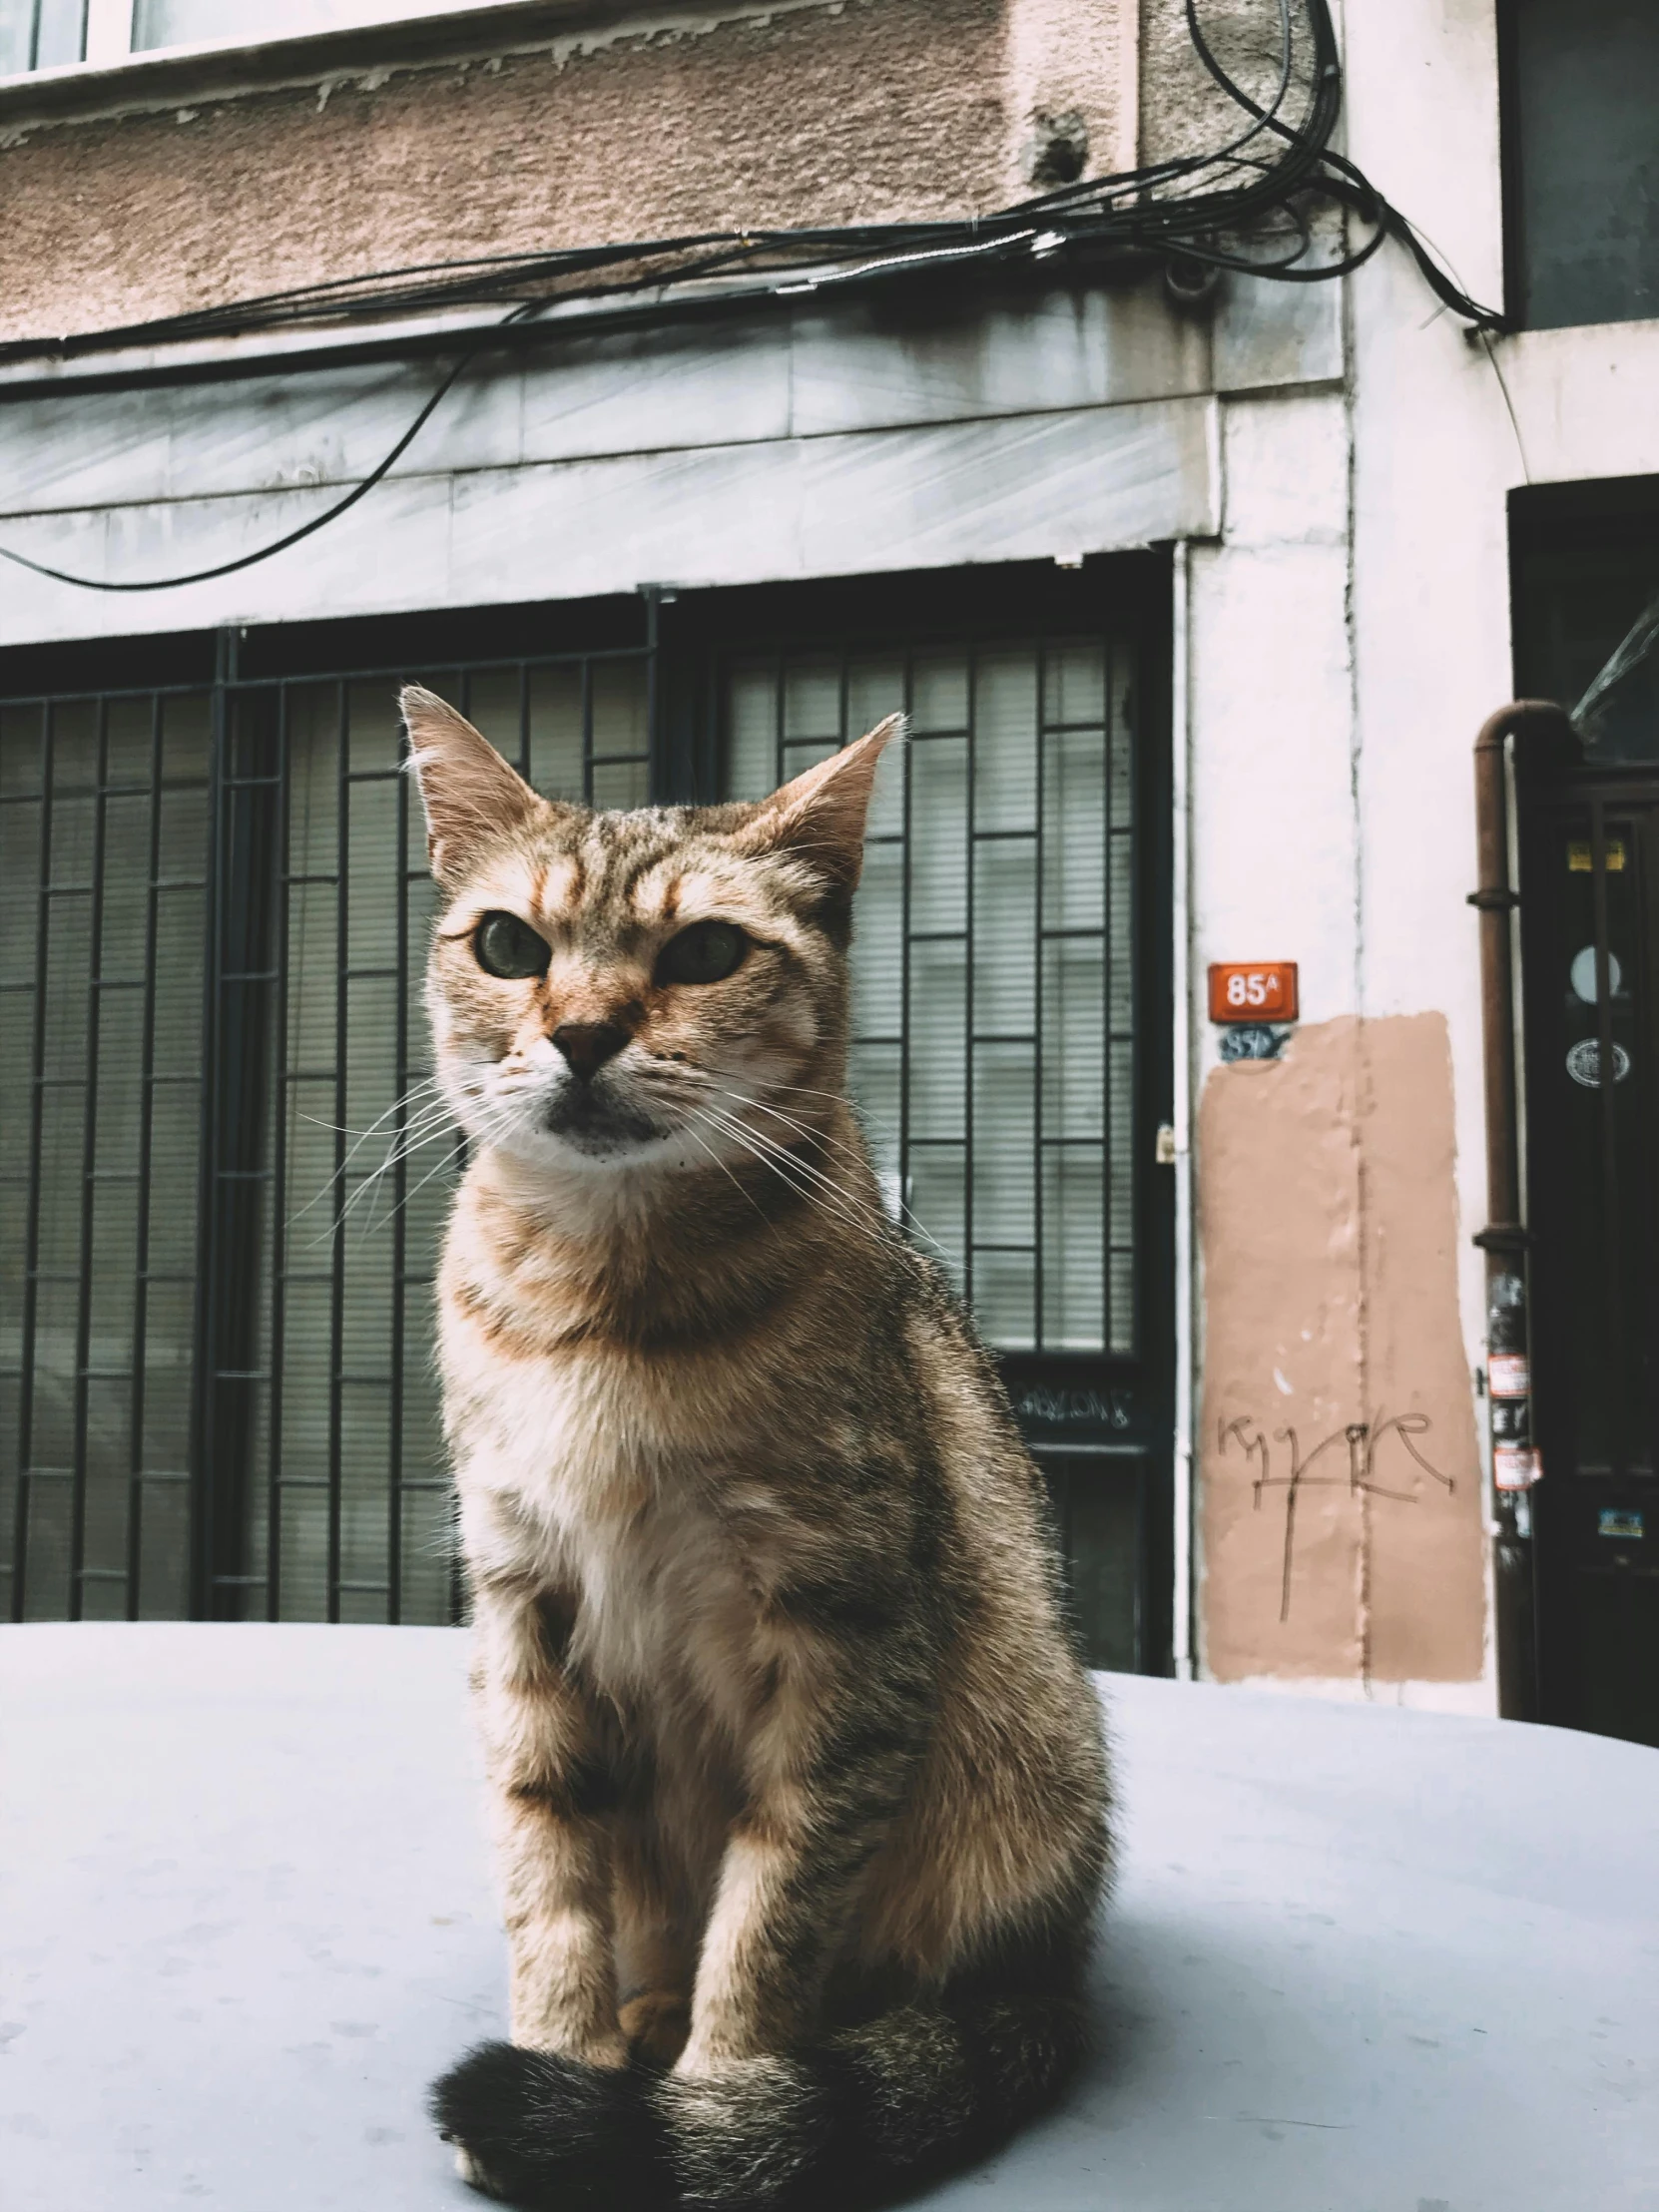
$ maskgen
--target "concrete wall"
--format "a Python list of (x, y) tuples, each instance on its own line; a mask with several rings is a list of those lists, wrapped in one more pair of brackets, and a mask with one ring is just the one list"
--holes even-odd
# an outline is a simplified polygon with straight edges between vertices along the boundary
[[(1194, 48), (1187, 26), (1186, 0), (1139, 0), (1141, 51), (1139, 116), (1142, 160), (1151, 163), (1220, 147), (1251, 128), (1251, 119), (1217, 85)], [(1283, 65), (1283, 36), (1277, 0), (1203, 0), (1198, 13), (1205, 39), (1220, 66), (1252, 97), (1269, 106), (1278, 91)], [(1308, 106), (1310, 52), (1303, 8), (1292, 6), (1292, 77), (1284, 111), (1298, 119)], [(1251, 144), (1250, 152), (1271, 151), (1272, 142), (1261, 137)]]
[[(1299, 958), (1307, 1024), (1281, 1064), (1223, 1069), (1199, 1004), (1198, 1201), (1203, 1261), (1199, 1623), (1206, 1666), (1225, 1678), (1276, 1677), (1331, 1693), (1479, 1708), (1494, 1696), (1484, 1596), (1473, 1371), (1482, 1354), (1483, 1126), (1476, 933), (1465, 895), (1473, 880), (1472, 736), (1512, 689), (1505, 498), (1518, 484), (1659, 472), (1659, 323), (1471, 338), (1433, 299), (1401, 251), (1390, 247), (1346, 286), (1348, 369), (1341, 393), (1233, 406), (1226, 417), (1226, 531), (1195, 565), (1194, 839), (1197, 974), (1209, 958)], [(1502, 298), (1496, 31), (1491, 0), (1347, 0), (1348, 151), (1420, 226), (1476, 297)], [(1300, 1495), (1290, 1540), (1286, 1483), (1295, 1463), (1340, 1478)], [(1400, 1415), (1425, 1466), (1406, 1453)]]
[(249, 87), (235, 61), (155, 61), (84, 87), (85, 114), (45, 112), (27, 84), (0, 95), (0, 337), (79, 331), (400, 264), (739, 228), (844, 224), (972, 214), (1023, 196), (1045, 116), (1080, 117), (1095, 169), (1133, 159), (1135, 93), (1132, 0), (666, 0), (621, 14), (598, 1), (586, 11), (556, 10), (553, 34), (527, 45), (528, 27), (498, 21), (490, 44), (461, 20), (450, 53), (399, 62), (400, 32), (385, 30), (374, 65), (341, 70), (326, 39), (302, 42), (291, 83)]

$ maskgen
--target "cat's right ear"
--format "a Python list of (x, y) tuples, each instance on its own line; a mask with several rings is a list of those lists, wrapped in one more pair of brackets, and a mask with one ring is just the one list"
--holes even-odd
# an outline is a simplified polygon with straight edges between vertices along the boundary
[(548, 814), (548, 807), (477, 730), (437, 695), (412, 684), (401, 691), (399, 704), (409, 744), (408, 766), (416, 781), (425, 814), (429, 865), (440, 886), (454, 883), (464, 872), (475, 849)]

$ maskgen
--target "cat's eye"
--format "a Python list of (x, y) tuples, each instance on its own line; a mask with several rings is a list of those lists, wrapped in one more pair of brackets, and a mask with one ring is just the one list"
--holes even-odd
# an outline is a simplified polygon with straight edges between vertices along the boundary
[(513, 913), (497, 910), (484, 914), (473, 933), (473, 948), (479, 964), (489, 975), (504, 979), (523, 979), (544, 974), (550, 960), (550, 946), (540, 934)]
[(742, 929), (732, 923), (712, 920), (690, 924), (665, 945), (657, 961), (656, 980), (660, 983), (703, 985), (722, 981), (738, 969), (749, 948), (750, 940)]

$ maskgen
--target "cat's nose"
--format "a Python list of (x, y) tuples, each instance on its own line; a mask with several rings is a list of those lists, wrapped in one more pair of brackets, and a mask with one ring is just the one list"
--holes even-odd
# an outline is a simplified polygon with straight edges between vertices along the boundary
[(618, 1053), (629, 1041), (628, 1032), (612, 1023), (564, 1023), (552, 1032), (552, 1041), (579, 1080), (590, 1081), (603, 1064)]

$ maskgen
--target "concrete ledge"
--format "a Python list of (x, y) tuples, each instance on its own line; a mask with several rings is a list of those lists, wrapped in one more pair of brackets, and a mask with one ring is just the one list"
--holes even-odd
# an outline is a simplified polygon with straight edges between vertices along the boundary
[[(681, 14), (707, 18), (709, 0), (499, 0), (499, 4), (296, 35), (144, 50), (106, 67), (72, 65), (0, 79), (0, 129), (32, 129), (43, 123), (87, 121), (172, 106), (191, 99), (227, 99), (263, 89), (301, 88), (368, 70), (384, 76), (536, 49), (578, 30), (640, 21), (649, 24)], [(746, 13), (740, 0), (720, 13)]]
[[(1651, 1901), (1659, 1825), (1659, 1752), (1562, 1732), (1130, 1678), (1105, 1679), (1125, 1811), (1126, 1861), (1096, 1969), (1101, 2053), (1068, 2105), (990, 2165), (928, 2198), (964, 2212), (1638, 2212), (1659, 2186), (1653, 2091), (1659, 2036), (1659, 1936)], [(463, 1633), (406, 1629), (83, 1625), (0, 1629), (0, 2169), (7, 2212), (172, 2212), (199, 2201), (243, 2212), (457, 2212), (471, 2204), (421, 2114), (425, 2082), (462, 2045), (501, 2028), (504, 1978), (465, 1704)]]

